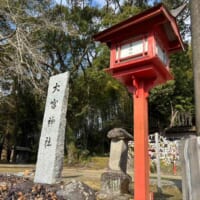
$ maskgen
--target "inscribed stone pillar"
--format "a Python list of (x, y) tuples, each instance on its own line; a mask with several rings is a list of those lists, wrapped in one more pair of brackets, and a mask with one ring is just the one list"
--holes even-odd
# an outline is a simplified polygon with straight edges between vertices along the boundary
[(69, 73), (68, 72), (57, 75), (51, 77), (49, 82), (48, 93), (46, 103), (42, 129), (40, 138), (38, 155), (37, 160), (35, 177), (33, 182), (40, 183), (52, 184), (57, 182), (61, 176), (62, 168), (63, 167), (64, 151), (65, 132), (66, 120), (67, 105), (68, 95), (68, 89)]

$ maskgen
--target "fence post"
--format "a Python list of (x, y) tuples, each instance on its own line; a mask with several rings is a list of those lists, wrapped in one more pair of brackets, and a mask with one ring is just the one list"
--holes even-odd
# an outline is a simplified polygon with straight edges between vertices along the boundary
[(157, 188), (159, 193), (161, 193), (161, 177), (160, 162), (160, 150), (159, 139), (159, 135), (156, 131), (155, 135), (156, 151), (156, 160), (157, 176)]

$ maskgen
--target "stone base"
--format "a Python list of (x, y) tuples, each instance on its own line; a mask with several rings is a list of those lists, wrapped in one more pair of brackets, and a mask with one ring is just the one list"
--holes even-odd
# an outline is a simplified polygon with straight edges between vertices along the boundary
[(110, 172), (106, 172), (101, 175), (101, 189), (100, 193), (105, 194), (119, 195), (128, 194), (129, 192), (129, 185), (131, 182), (131, 177), (128, 175), (124, 173), (119, 171), (108, 171)]

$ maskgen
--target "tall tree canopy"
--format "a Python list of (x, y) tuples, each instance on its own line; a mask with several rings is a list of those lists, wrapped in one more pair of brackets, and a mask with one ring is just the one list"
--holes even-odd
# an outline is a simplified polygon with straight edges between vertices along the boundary
[[(95, 7), (95, 1), (89, 0), (61, 0), (56, 2), (52, 0), (0, 0), (0, 98), (0, 105), (1, 109), (0, 124), (1, 147), (8, 150), (12, 145), (31, 146), (33, 150), (37, 151), (37, 149), (48, 82), (49, 76), (70, 70), (70, 92), (67, 119), (67, 129), (66, 133), (67, 143), (82, 149), (87, 149), (91, 152), (103, 153), (109, 150), (106, 134), (109, 129), (119, 126), (123, 127), (132, 133), (132, 97), (123, 86), (103, 71), (109, 66), (109, 51), (106, 45), (96, 43), (91, 39), (94, 34), (146, 9), (159, 1), (126, 0), (122, 1), (114, 0), (106, 0), (102, 7)], [(152, 90), (150, 98), (150, 125), (160, 130), (173, 124), (174, 115), (179, 112), (193, 112), (192, 82), (191, 51), (190, 45), (186, 43), (186, 51), (172, 56), (171, 61), (172, 71), (176, 80)], [(189, 13), (183, 12), (178, 18), (183, 36), (189, 29), (184, 22)], [(162, 0), (172, 10), (186, 1), (183, 0)]]

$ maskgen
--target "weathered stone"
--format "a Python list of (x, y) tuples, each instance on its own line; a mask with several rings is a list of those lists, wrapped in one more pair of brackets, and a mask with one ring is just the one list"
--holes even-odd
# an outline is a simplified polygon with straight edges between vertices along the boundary
[(93, 190), (87, 185), (79, 181), (74, 180), (72, 181), (66, 185), (64, 187), (62, 190), (57, 191), (57, 196), (69, 200), (94, 200), (96, 199), (94, 190)]
[(107, 135), (108, 138), (110, 139), (123, 140), (127, 140), (125, 139), (129, 140), (132, 140), (133, 138), (133, 136), (131, 135), (125, 130), (121, 128), (115, 128), (111, 130), (110, 130)]
[(127, 172), (129, 172), (131, 171), (132, 173), (134, 166), (134, 146), (133, 141), (129, 141), (128, 144), (128, 149), (127, 164), (127, 170), (126, 168)]
[(132, 139), (132, 137), (128, 132), (121, 128), (115, 128), (108, 132), (108, 138), (112, 139), (111, 142), (110, 152), (109, 163), (109, 169), (112, 170), (122, 171), (122, 172), (126, 173), (127, 166), (128, 150), (128, 140)]
[(128, 142), (124, 140), (120, 140), (116, 141), (117, 140), (113, 140), (111, 141), (110, 150), (109, 165), (109, 169), (113, 170), (124, 171), (122, 172), (126, 173), (127, 164), (128, 152)]
[(101, 189), (97, 196), (97, 199), (102, 200), (126, 200), (130, 199), (130, 196), (128, 195), (129, 191), (129, 185), (131, 181), (131, 177), (130, 176), (126, 174), (127, 163), (128, 151), (128, 141), (133, 138), (132, 137), (128, 132), (121, 128), (115, 128), (108, 132), (108, 136), (111, 140), (110, 154), (109, 161), (109, 171), (106, 172), (101, 175)]
[(101, 193), (112, 194), (112, 195), (121, 194), (128, 194), (129, 192), (129, 185), (131, 181), (131, 177), (128, 175), (121, 172), (116, 172), (110, 171), (112, 172), (106, 172), (101, 175)]
[(64, 153), (64, 149), (66, 118), (67, 105), (68, 93), (68, 87), (69, 73), (67, 72), (62, 74), (57, 75), (50, 78), (47, 98), (44, 117), (43, 120), (43, 125), (41, 133), (39, 148), (35, 175), (34, 182), (39, 183), (44, 183), (50, 184), (58, 182), (61, 175), (63, 165)]
[(193, 137), (183, 140), (180, 146), (181, 159), (182, 171), (182, 180), (183, 196), (183, 200), (198, 200), (200, 195), (199, 184), (200, 186), (200, 165), (199, 161), (200, 157), (200, 137), (194, 137), (193, 135)]

